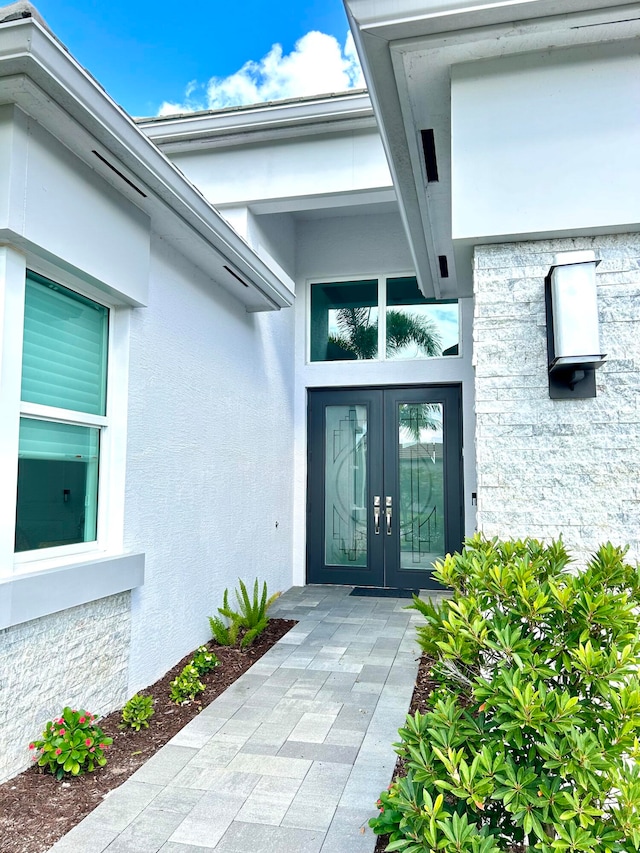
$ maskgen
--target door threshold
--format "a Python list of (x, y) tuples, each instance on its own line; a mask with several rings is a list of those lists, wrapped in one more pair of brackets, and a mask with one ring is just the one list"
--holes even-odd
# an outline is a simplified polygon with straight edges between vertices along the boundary
[(410, 599), (419, 594), (419, 589), (401, 589), (387, 588), (365, 587), (354, 587), (349, 595), (355, 596), (376, 597), (384, 597), (405, 598)]

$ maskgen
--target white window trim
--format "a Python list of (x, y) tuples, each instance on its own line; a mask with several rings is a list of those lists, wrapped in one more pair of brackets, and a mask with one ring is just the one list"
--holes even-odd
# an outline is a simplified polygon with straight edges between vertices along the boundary
[[(11, 616), (11, 602), (21, 600), (18, 592), (31, 575), (36, 588), (44, 588), (43, 573), (54, 572), (63, 593), (51, 602), (50, 612), (137, 586), (143, 582), (144, 556), (124, 554), (124, 498), (125, 494), (130, 308), (64, 269), (5, 245), (0, 247), (0, 467), (3, 473), (0, 491), (0, 611), (4, 610), (3, 627), (24, 619), (29, 610), (22, 605)], [(31, 403), (21, 403), (21, 374), (25, 293), (27, 269), (32, 271), (102, 304), (109, 308), (108, 366), (106, 416), (99, 416)], [(98, 541), (18, 553), (14, 552), (15, 536), (19, 433), (20, 415), (101, 428), (98, 506)], [(96, 581), (98, 574), (85, 570), (94, 563), (107, 572), (107, 578)], [(80, 593), (76, 588), (80, 568), (86, 578)], [(45, 613), (46, 603), (41, 601), (32, 618)], [(14, 597), (11, 592), (15, 582), (20, 584)]]
[[(408, 362), (428, 362), (449, 361), (463, 358), (462, 323), (460, 300), (457, 300), (458, 330), (458, 354), (445, 356), (419, 356), (413, 359), (390, 359), (386, 357), (386, 280), (394, 278), (415, 277), (415, 271), (409, 270), (397, 272), (346, 274), (338, 276), (316, 277), (306, 279), (305, 332), (305, 364), (310, 366), (345, 363), (340, 360), (311, 361), (311, 295), (313, 285), (377, 280), (378, 302), (378, 353), (385, 352), (385, 357), (378, 357), (371, 359), (356, 359), (348, 361), (349, 365), (365, 365)], [(451, 302), (456, 300), (440, 300), (444, 302)]]

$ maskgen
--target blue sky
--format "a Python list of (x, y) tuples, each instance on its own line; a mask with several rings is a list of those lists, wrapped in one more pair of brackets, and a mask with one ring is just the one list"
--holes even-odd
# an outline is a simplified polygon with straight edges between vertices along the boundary
[[(167, 3), (162, 0), (138, 0), (134, 3), (117, 0), (34, 0), (35, 5), (53, 31), (82, 65), (86, 67), (114, 99), (136, 117), (218, 106), (343, 89), (363, 84), (351, 42), (346, 44), (348, 25), (341, 0), (244, 0), (240, 3), (204, 2)], [(325, 38), (307, 35), (313, 32), (323, 33)], [(282, 50), (272, 48), (278, 43)]]

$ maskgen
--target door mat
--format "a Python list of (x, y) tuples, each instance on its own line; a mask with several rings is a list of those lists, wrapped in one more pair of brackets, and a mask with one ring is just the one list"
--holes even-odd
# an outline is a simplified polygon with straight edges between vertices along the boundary
[(355, 596), (376, 597), (411, 598), (419, 593), (419, 589), (405, 589), (383, 588), (356, 587), (351, 591), (350, 595)]

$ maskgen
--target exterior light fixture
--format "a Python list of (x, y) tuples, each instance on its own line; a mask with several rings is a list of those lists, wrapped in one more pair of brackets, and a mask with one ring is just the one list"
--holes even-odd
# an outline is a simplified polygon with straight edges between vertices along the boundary
[(600, 350), (596, 281), (596, 267), (598, 262), (593, 251), (576, 251), (557, 254), (545, 280), (545, 297), (547, 321), (547, 341), (550, 397), (554, 399), (582, 399), (596, 396), (595, 370), (604, 363), (605, 357)]

